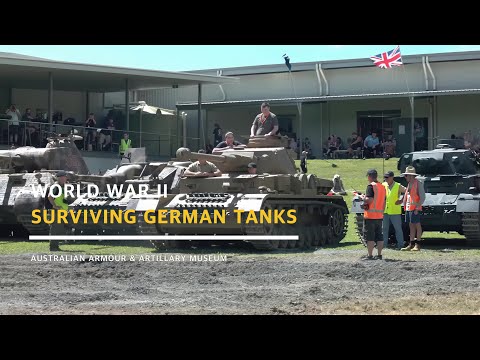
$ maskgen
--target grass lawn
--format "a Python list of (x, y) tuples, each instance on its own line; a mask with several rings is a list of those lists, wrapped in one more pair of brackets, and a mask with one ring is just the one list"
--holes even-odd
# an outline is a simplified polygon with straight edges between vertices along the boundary
[[(309, 173), (313, 173), (322, 178), (332, 179), (335, 174), (340, 174), (347, 194), (344, 198), (350, 210), (354, 189), (364, 193), (367, 185), (366, 173), (369, 168), (376, 168), (380, 176), (385, 172), (391, 170), (398, 174), (397, 165), (397, 159), (393, 158), (385, 161), (382, 159), (369, 159), (365, 160), (357, 159), (338, 159), (326, 161), (324, 160), (309, 160), (307, 164)], [(125, 246), (118, 244), (110, 244), (107, 242), (100, 242), (93, 245), (89, 244), (85, 244), (73, 243), (63, 247), (67, 252), (91, 254), (134, 254), (154, 252), (154, 248), (149, 246), (144, 243), (138, 242)], [(0, 254), (31, 253), (48, 252), (48, 242), (20, 242), (0, 241)], [(355, 230), (354, 215), (349, 213), (349, 225), (347, 234), (345, 239), (341, 242), (339, 247), (332, 248), (327, 247), (327, 249), (357, 250), (364, 249), (358, 238)], [(424, 238), (445, 239), (453, 239), (464, 240), (464, 237), (456, 233), (447, 234), (431, 232), (425, 233)], [(231, 253), (240, 254), (248, 254), (249, 251), (235, 250)], [(450, 242), (447, 247), (452, 248), (454, 244)], [(338, 166), (332, 167), (332, 162)], [(211, 249), (206, 251), (211, 253)]]
[[(347, 194), (344, 198), (350, 210), (354, 190), (364, 193), (368, 184), (366, 174), (368, 169), (376, 169), (380, 177), (383, 179), (383, 174), (388, 171), (393, 171), (397, 176), (399, 172), (397, 165), (398, 158), (392, 158), (388, 160), (378, 159), (368, 159), (364, 160), (358, 159), (339, 159), (324, 161), (326, 160), (308, 160), (307, 164), (308, 172), (316, 175), (321, 178), (333, 179), (334, 174), (340, 175)], [(356, 233), (355, 228), (354, 215), (349, 213), (349, 225), (347, 234), (341, 245), (346, 249), (359, 249), (363, 247), (360, 242)], [(464, 240), (465, 238), (457, 233), (451, 233), (449, 234), (434, 232), (425, 233), (424, 238), (445, 239), (455, 239)], [(338, 166), (332, 168), (332, 163)], [(300, 166), (300, 162), (296, 161), (297, 165)]]

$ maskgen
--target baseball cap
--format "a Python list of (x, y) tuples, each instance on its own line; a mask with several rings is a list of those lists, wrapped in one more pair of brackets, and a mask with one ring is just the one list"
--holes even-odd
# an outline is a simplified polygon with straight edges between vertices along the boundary
[(67, 176), (67, 173), (65, 171), (61, 170), (59, 171), (57, 171), (56, 174), (57, 177)]
[(378, 176), (378, 174), (376, 170), (374, 169), (370, 169), (368, 170), (366, 175), (368, 176), (372, 176), (374, 177)]
[(389, 171), (384, 174), (384, 178), (394, 177), (394, 173), (393, 171)]
[(256, 163), (252, 162), (248, 164), (248, 168), (256, 168), (257, 167)]

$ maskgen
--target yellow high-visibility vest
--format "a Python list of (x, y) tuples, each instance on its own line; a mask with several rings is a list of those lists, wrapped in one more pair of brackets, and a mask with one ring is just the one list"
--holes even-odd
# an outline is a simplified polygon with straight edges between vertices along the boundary
[(123, 154), (130, 148), (131, 144), (131, 140), (129, 138), (126, 142), (124, 139), (121, 139), (119, 149), (119, 153), (122, 154)]
[(386, 205), (384, 213), (390, 215), (400, 215), (402, 212), (401, 208), (401, 204), (399, 205), (395, 204), (399, 199), (399, 194), (400, 184), (396, 182), (395, 181), (391, 190), (387, 182), (384, 182), (383, 184), (386, 190)]
[(64, 210), (68, 210), (68, 203), (67, 205), (64, 201), (64, 195), (62, 190), (60, 196), (59, 196), (55, 198), (54, 197), (54, 201), (55, 205), (59, 207)]

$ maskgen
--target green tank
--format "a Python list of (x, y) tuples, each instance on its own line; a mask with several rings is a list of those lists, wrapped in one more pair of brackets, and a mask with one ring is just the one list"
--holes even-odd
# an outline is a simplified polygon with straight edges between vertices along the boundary
[[(170, 234), (187, 235), (299, 235), (299, 240), (265, 240), (251, 241), (252, 246), (260, 250), (273, 250), (278, 248), (301, 249), (329, 244), (336, 245), (346, 236), (348, 209), (343, 197), (328, 195), (333, 185), (332, 180), (319, 178), (313, 174), (302, 174), (297, 170), (293, 157), (294, 152), (286, 147), (286, 138), (264, 136), (251, 138), (247, 147), (225, 150), (219, 155), (204, 154), (193, 152), (185, 148), (178, 149), (176, 156), (179, 161), (195, 161), (202, 158), (215, 164), (223, 172), (220, 177), (197, 178), (181, 177), (178, 182), (178, 193), (162, 198), (144, 200), (134, 196), (126, 207), (136, 211), (138, 219), (138, 233), (144, 235)], [(143, 218), (145, 210), (161, 210), (169, 211), (175, 209), (191, 211), (195, 209), (207, 210), (213, 213), (214, 209), (226, 210), (226, 223), (222, 224), (146, 224)], [(287, 210), (296, 209), (297, 224), (293, 225), (283, 224), (264, 224), (252, 225), (237, 221), (235, 210), (253, 210), (257, 215), (263, 210)], [(152, 241), (156, 248), (171, 248), (187, 245), (189, 241)], [(247, 165), (252, 162), (257, 163), (257, 174), (247, 173)]]

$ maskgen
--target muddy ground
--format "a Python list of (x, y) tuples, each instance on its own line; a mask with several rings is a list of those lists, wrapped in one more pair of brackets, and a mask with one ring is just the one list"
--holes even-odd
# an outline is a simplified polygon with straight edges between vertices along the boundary
[(416, 259), (413, 255), (405, 259), (393, 252), (384, 260), (366, 261), (360, 259), (364, 252), (355, 250), (334, 251), (322, 250), (312, 253), (257, 255), (229, 255), (226, 261), (197, 262), (189, 261), (187, 252), (186, 261), (166, 262), (102, 262), (98, 261), (46, 262), (31, 262), (31, 255), (0, 255), (0, 314), (457, 314), (480, 314), (480, 265), (478, 261), (452, 258)]

